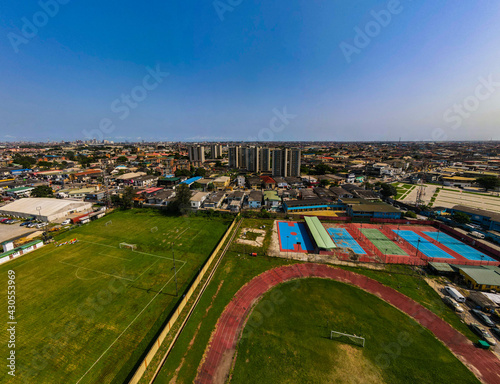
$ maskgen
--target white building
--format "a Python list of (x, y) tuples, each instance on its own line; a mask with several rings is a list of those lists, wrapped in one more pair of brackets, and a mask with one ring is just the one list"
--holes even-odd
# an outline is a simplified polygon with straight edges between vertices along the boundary
[(0, 215), (21, 218), (27, 218), (36, 217), (36, 219), (47, 222), (53, 221), (59, 219), (64, 218), (71, 213), (90, 211), (92, 210), (92, 203), (72, 200), (65, 200), (49, 198), (23, 198), (8, 204), (0, 208)]

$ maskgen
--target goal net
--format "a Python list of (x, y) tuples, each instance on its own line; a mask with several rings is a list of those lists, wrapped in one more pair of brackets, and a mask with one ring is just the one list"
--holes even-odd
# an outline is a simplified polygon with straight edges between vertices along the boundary
[(334, 331), (332, 329), (330, 337), (331, 340), (336, 340), (346, 342), (364, 347), (365, 345), (365, 338), (364, 338), (360, 336), (350, 334)]
[(122, 243), (119, 244), (119, 248), (121, 249), (125, 248), (134, 251), (138, 248), (137, 247), (135, 244), (131, 244), (122, 242)]
[(112, 223), (111, 219), (109, 222), (108, 220), (105, 224), (105, 226), (111, 225)]
[(150, 231), (152, 232), (150, 233), (153, 233), (159, 230), (158, 229), (155, 225), (155, 227), (152, 227)]

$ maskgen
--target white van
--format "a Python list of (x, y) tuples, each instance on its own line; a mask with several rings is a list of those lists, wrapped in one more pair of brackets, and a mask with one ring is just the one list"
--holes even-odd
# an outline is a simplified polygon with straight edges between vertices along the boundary
[(446, 286), (444, 289), (445, 292), (456, 301), (460, 303), (464, 303), (466, 300), (466, 299), (459, 291), (454, 288), (450, 286)]
[(476, 231), (472, 231), (470, 234), (475, 237), (479, 239), (485, 239), (485, 235), (481, 233)]
[(67, 219), (65, 220), (60, 224), (64, 225), (67, 225), (71, 223), (71, 219)]

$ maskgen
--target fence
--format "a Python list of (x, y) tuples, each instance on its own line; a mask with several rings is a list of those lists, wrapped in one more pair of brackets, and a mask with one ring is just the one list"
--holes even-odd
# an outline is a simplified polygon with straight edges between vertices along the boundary
[(486, 253), (487, 254), (500, 261), (500, 251), (484, 243), (473, 238), (446, 225), (439, 222), (433, 222), (434, 226), (443, 232), (446, 233), (468, 245), (472, 246), (477, 249)]
[(168, 322), (163, 329), (138, 367), (129, 384), (135, 384), (139, 382), (146, 370), (148, 366), (161, 346), (166, 337), (179, 317), (182, 311), (210, 267), (213, 261), (225, 242), (227, 238), (233, 229), (237, 221), (237, 217), (236, 217), (211, 255), (200, 271), (182, 300), (178, 305)]
[(371, 218), (370, 221), (372, 223), (387, 223), (398, 224), (419, 225), (433, 225), (435, 221), (431, 220), (422, 220), (400, 219), (393, 219), (375, 218)]

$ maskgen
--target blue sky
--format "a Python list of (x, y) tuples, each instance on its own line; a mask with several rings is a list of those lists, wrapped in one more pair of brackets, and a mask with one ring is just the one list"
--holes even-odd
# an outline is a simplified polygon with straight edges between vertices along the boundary
[[(405, 140), (500, 140), (500, 2), (492, 0), (477, 2), (433, 1), (329, 1), (293, 0), (269, 2), (252, 0), (182, 1), (111, 1), (43, 0), (39, 2), (3, 2), (0, 8), (0, 140), (29, 140), (103, 138), (114, 140), (246, 140), (258, 138), (265, 140)], [(141, 89), (145, 78), (155, 68), (168, 75), (156, 80), (148, 76), (150, 90)], [(358, 32), (372, 34), (364, 39), (356, 38)], [(132, 98), (131, 104), (124, 103), (123, 96)], [(50, 16), (41, 3), (49, 4)], [(37, 31), (25, 26), (34, 22)], [(355, 50), (345, 55), (345, 46)]]

